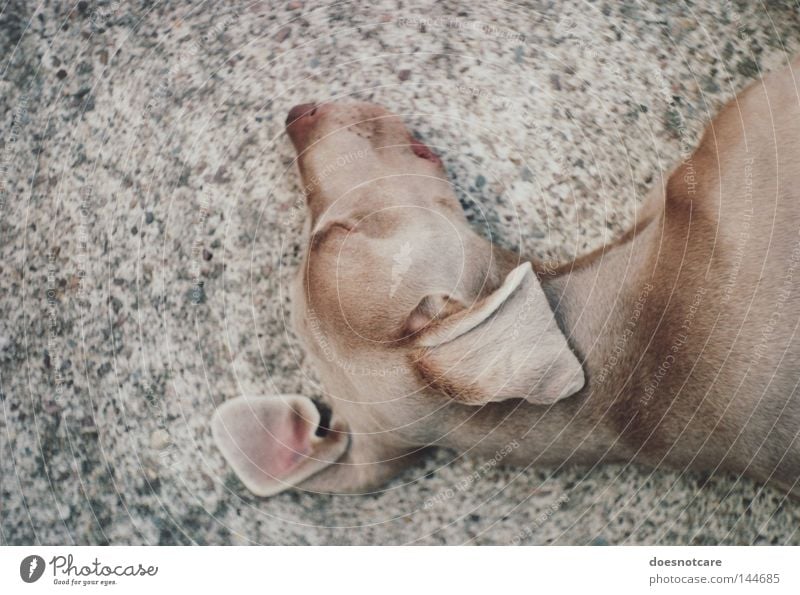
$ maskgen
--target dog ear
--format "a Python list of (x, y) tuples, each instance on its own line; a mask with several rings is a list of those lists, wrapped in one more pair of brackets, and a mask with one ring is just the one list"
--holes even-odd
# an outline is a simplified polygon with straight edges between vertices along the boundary
[(338, 460), (347, 451), (349, 438), (347, 428), (342, 422), (332, 418), (329, 411), (318, 407), (311, 399), (296, 394), (270, 397), (239, 397), (223, 403), (216, 411), (211, 422), (212, 435), (218, 447), (239, 478), (250, 491), (259, 496), (269, 496), (297, 485)]
[(258, 496), (270, 496), (290, 488), (329, 493), (364, 493), (376, 488), (414, 462), (425, 449), (389, 445), (377, 434), (355, 433), (330, 410), (303, 396), (285, 395), (266, 397), (239, 397), (226, 402), (219, 407), (212, 418), (212, 434), (224, 457), (247, 488)]
[(511, 271), (498, 289), (469, 308), (454, 309), (446, 296), (428, 296), (424, 298), (410, 316), (407, 326), (420, 329), (415, 344), (419, 348), (413, 353), (415, 367), (428, 384), (461, 403), (477, 405), (519, 397), (535, 404), (550, 404), (575, 394), (585, 385), (585, 377), (582, 367), (556, 322), (555, 317), (529, 262)]

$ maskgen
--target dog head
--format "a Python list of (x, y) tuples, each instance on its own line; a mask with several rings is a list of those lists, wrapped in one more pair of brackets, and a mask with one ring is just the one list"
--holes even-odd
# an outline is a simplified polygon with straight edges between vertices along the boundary
[[(400, 117), (369, 103), (328, 104), (295, 106), (287, 119), (287, 132), (294, 145), (308, 205), (308, 247), (293, 289), (293, 322), (322, 380), (331, 412), (303, 397), (241, 398), (226, 403), (215, 416), (213, 430), (225, 456), (254, 492), (266, 495), (319, 476), (329, 479), (317, 485), (339, 490), (361, 489), (386, 478), (368, 468), (395, 468), (406, 453), (438, 441), (433, 412), (452, 405), (477, 406), (510, 398), (545, 406), (578, 392), (584, 385), (583, 371), (559, 327), (531, 264), (487, 241), (470, 227), (435, 152), (410, 134)], [(343, 465), (359, 465), (357, 472), (342, 469)]]

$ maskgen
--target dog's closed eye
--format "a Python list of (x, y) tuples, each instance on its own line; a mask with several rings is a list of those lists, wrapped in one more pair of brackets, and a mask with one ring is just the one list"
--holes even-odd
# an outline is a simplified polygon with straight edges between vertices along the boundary
[(429, 161), (438, 165), (442, 164), (440, 157), (433, 152), (429, 147), (417, 139), (413, 137), (411, 139), (410, 147), (412, 151), (416, 156)]
[(353, 231), (354, 225), (347, 221), (337, 220), (330, 222), (319, 229), (312, 234), (310, 242), (310, 246), (312, 250), (316, 250), (327, 240), (332, 238), (338, 232), (344, 232), (345, 236)]

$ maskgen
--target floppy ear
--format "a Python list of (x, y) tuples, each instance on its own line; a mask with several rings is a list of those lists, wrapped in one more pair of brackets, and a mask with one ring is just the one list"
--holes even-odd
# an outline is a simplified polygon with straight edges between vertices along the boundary
[[(414, 353), (416, 367), (426, 382), (459, 402), (476, 405), (516, 398), (524, 399), (535, 404), (550, 404), (575, 394), (586, 384), (583, 370), (558, 326), (547, 299), (529, 263), (525, 263), (509, 273), (504, 282), (497, 290), (471, 307), (452, 313), (451, 303), (446, 297), (430, 296), (423, 299), (409, 318), (409, 326), (420, 328), (420, 320), (428, 321), (416, 342), (420, 349)], [(437, 304), (443, 306), (435, 311)]]
[(332, 418), (328, 410), (318, 408), (311, 399), (296, 394), (268, 397), (239, 397), (223, 403), (214, 414), (211, 424), (214, 440), (224, 456), (244, 485), (257, 496), (269, 496), (294, 486), (338, 460), (348, 448), (348, 433), (344, 424)]

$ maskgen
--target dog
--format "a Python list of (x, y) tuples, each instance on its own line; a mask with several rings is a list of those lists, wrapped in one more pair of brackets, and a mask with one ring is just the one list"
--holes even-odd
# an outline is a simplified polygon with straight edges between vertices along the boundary
[(787, 494), (800, 496), (800, 340), (797, 333), (800, 318), (800, 61), (763, 77), (726, 105), (710, 124), (695, 152), (655, 185), (633, 227), (618, 240), (572, 262), (552, 267), (496, 246), (471, 229), (437, 154), (410, 133), (399, 116), (371, 103), (300, 104), (290, 111), (285, 128), (294, 146), (307, 200), (307, 250), (292, 289), (292, 322), (325, 386), (325, 403), (300, 395), (237, 397), (222, 404), (212, 417), (212, 435), (228, 463), (249, 490), (263, 497), (291, 488), (334, 493), (365, 493), (387, 482), (434, 446), (489, 456), (504, 451), (503, 463), (530, 465), (636, 463), (650, 467), (730, 472), (773, 485)]

